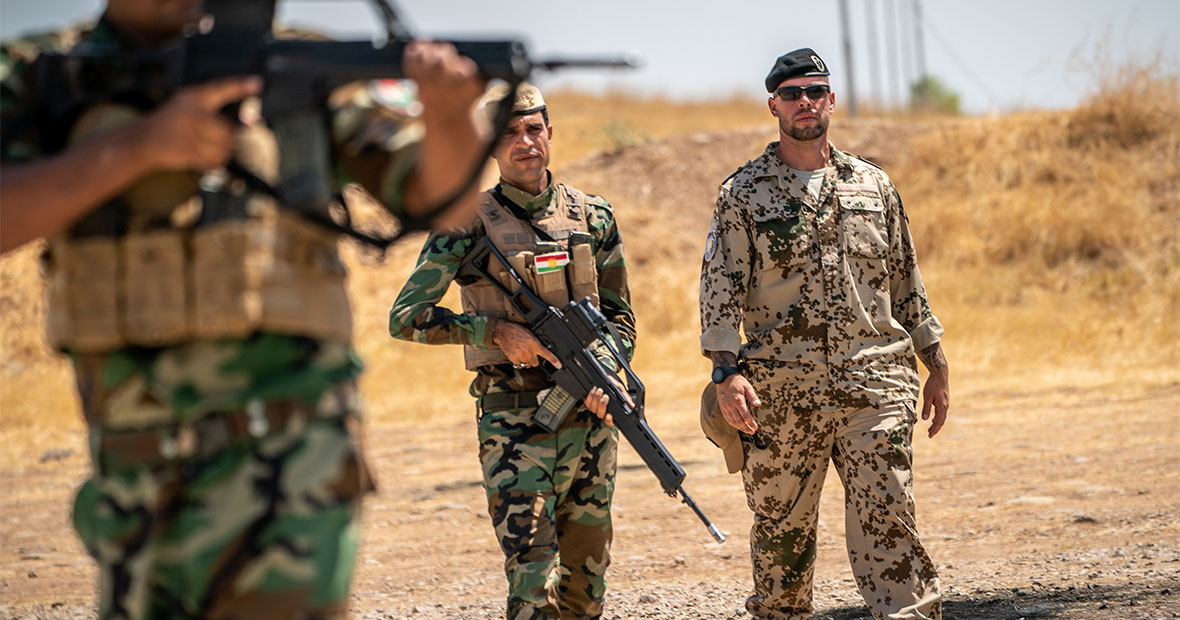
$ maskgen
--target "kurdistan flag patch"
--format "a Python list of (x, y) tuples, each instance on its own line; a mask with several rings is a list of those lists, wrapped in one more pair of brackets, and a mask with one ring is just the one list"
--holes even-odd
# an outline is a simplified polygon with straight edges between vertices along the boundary
[(557, 271), (565, 267), (570, 261), (568, 252), (564, 251), (558, 251), (534, 256), (534, 261), (535, 273), (540, 274)]

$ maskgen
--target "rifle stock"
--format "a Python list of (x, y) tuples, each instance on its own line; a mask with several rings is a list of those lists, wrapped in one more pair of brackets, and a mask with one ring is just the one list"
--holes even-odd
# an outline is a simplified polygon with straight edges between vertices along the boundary
[[(483, 278), (496, 287), (525, 318), (531, 331), (562, 361), (560, 370), (545, 362), (542, 367), (558, 386), (571, 396), (576, 406), (597, 386), (609, 396), (607, 408), (619, 430), (659, 481), (665, 493), (673, 497), (680, 496), (682, 501), (691, 508), (717, 542), (725, 542), (725, 537), (710, 521), (683, 487), (682, 482), (687, 474), (651, 429), (644, 415), (644, 386), (615, 346), (606, 317), (586, 298), (569, 304), (560, 310), (549, 305), (532, 291), (485, 235), (469, 253), (457, 275)], [(615, 373), (607, 368), (593, 350), (598, 346), (605, 348), (624, 375), (626, 385), (622, 388), (614, 379)], [(512, 290), (495, 276), (490, 262), (494, 257), (516, 288)], [(560, 423), (559, 419), (541, 426), (552, 433)]]

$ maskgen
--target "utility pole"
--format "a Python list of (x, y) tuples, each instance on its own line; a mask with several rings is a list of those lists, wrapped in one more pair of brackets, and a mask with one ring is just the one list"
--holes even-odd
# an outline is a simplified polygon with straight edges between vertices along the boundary
[(843, 35), (843, 46), (846, 65), (846, 71), (848, 78), (848, 96), (850, 117), (855, 118), (857, 115), (857, 104), (854, 74), (854, 65), (852, 53), (851, 35), (848, 16), (847, 0), (840, 0), (839, 4), (841, 24)]
[(891, 106), (897, 109), (902, 108), (902, 92), (900, 86), (900, 77), (898, 64), (897, 37), (897, 23), (894, 0), (884, 0), (886, 47), (890, 71), (891, 91)]
[(877, 33), (877, 21), (874, 8), (875, 0), (864, 0), (866, 11), (867, 42), (869, 47), (869, 70), (872, 87), (873, 98), (877, 101), (879, 105), (884, 105), (886, 96), (881, 86), (880, 56)]
[(914, 20), (914, 38), (917, 76), (917, 80), (921, 81), (925, 79), (927, 75), (923, 31), (923, 22), (921, 4), (921, 0), (913, 0)]
[(901, 45), (901, 60), (904, 107), (910, 107), (913, 79), (911, 72), (913, 67), (911, 48), (912, 32), (907, 16), (911, 14), (902, 5), (909, 0), (898, 0), (899, 41)]

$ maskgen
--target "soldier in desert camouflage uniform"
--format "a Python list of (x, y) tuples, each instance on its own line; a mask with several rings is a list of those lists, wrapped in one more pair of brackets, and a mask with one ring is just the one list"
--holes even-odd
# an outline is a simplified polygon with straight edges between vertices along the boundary
[[(77, 493), (73, 523), (100, 567), (100, 618), (343, 618), (346, 614), (362, 496), (373, 489), (361, 449), (356, 383), (361, 365), (351, 346), (350, 319), (335, 235), (280, 211), (272, 201), (251, 199), (247, 215), (202, 226), (176, 227), (165, 217), (189, 202), (200, 170), (215, 168), (269, 135), (259, 125), (237, 129), (217, 112), (225, 104), (258, 93), (258, 79), (232, 79), (186, 88), (155, 110), (128, 113), (127, 108), (97, 107), (81, 114), (68, 144), (59, 150), (46, 137), (57, 129), (36, 121), (44, 103), (31, 65), (41, 51), (66, 51), (82, 41), (125, 51), (167, 42), (200, 17), (200, 1), (110, 0), (103, 16), (93, 27), (3, 44), (0, 60), (0, 153), (4, 167), (0, 250), (47, 235), (49, 343), (70, 356), (88, 429), (94, 472)], [(359, 180), (398, 215), (418, 215), (458, 185), (452, 170), (458, 161), (476, 165), (481, 131), (469, 111), (484, 88), (473, 64), (446, 45), (418, 43), (408, 49), (404, 70), (419, 79), (426, 138), (362, 89), (334, 112), (335, 138), (349, 153), (339, 153)], [(456, 208), (470, 217), (475, 191)]]
[(930, 437), (943, 426), (949, 401), (947, 364), (938, 342), (943, 330), (928, 305), (901, 201), (888, 176), (878, 167), (837, 150), (825, 137), (835, 101), (824, 62), (809, 48), (780, 56), (766, 80), (771, 114), (779, 121), (780, 141), (769, 144), (761, 156), (738, 169), (721, 186), (705, 247), (700, 296), (702, 351), (712, 359), (722, 415), (740, 434), (744, 452), (743, 481), (754, 520), (750, 540), (756, 591), (746, 604), (753, 617), (783, 620), (805, 619), (810, 614), (819, 498), (829, 459), (834, 462), (846, 491), (846, 532), (849, 558), (861, 593), (876, 619), (941, 618), (938, 576), (918, 537), (914, 517), (911, 440), (920, 385), (914, 351), (932, 373), (924, 390), (923, 420), (934, 411)]
[[(416, 267), (390, 310), (390, 332), (393, 337), (427, 344), (464, 344), (467, 367), (477, 373), (469, 391), (478, 399), (480, 457), (491, 519), (506, 559), (505, 568), (509, 584), (507, 616), (510, 620), (545, 618), (600, 618), (612, 535), (610, 508), (616, 465), (617, 431), (603, 419), (607, 398), (596, 388), (554, 433), (546, 433), (531, 420), (538, 404), (555, 385), (538, 366), (539, 358), (560, 364), (522, 324), (523, 320), (487, 282), (461, 280), (464, 313), (456, 313), (438, 305), (473, 245), (486, 234), (546, 301), (555, 306), (589, 295), (618, 330), (623, 341), (615, 347), (631, 359), (635, 332), (621, 241), (611, 207), (605, 200), (554, 182), (547, 168), (552, 130), (540, 92), (525, 84), (514, 102), (514, 117), (495, 153), (502, 180), (484, 195), (479, 218), (469, 231), (428, 237)], [(483, 108), (507, 93), (494, 88), (484, 99)]]

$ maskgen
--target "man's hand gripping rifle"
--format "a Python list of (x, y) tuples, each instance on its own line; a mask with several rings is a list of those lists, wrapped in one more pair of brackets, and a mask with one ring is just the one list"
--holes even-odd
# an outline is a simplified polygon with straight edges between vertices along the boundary
[[(709, 520), (682, 486), (686, 473), (650, 428), (644, 416), (644, 386), (614, 345), (619, 341), (613, 327), (587, 297), (560, 310), (549, 305), (529, 289), (505, 258), (484, 236), (469, 253), (457, 275), (483, 278), (497, 288), (525, 318), (533, 334), (562, 361), (560, 370), (543, 361), (542, 367), (564, 394), (557, 405), (550, 404), (551, 398), (546, 398), (533, 422), (552, 433), (568, 413), (581, 403), (594, 387), (601, 388), (609, 398), (607, 409), (615, 424), (660, 482), (666, 494), (673, 497), (678, 494), (706, 526), (710, 534), (721, 544), (726, 538)], [(600, 347), (608, 352), (625, 375), (626, 391), (615, 381), (615, 373), (605, 367), (594, 352)], [(495, 271), (506, 275), (515, 290), (511, 289), (495, 276)], [(500, 265), (492, 264), (493, 257)]]
[[(234, 160), (227, 167), (228, 176), (242, 179), (251, 190), (271, 194), (284, 207), (383, 250), (406, 233), (423, 228), (457, 202), (479, 181), (483, 166), (510, 119), (516, 86), (537, 69), (552, 70), (573, 67), (635, 67), (636, 61), (629, 57), (613, 58), (532, 60), (520, 40), (481, 40), (451, 41), (459, 53), (473, 60), (485, 78), (505, 81), (514, 89), (497, 111), (486, 151), (452, 195), (425, 209), (425, 215), (408, 222), (397, 235), (381, 239), (352, 228), (347, 211), (331, 209), (341, 202), (331, 141), (328, 98), (339, 86), (358, 81), (403, 78), (402, 58), (413, 37), (403, 26), (389, 0), (369, 0), (383, 20), (385, 42), (278, 39), (273, 33), (276, 0), (204, 0), (203, 8), (207, 16), (197, 31), (157, 48), (132, 52), (100, 45), (81, 45), (69, 54), (43, 54), (39, 59), (39, 77), (48, 105), (39, 112), (41, 127), (63, 129), (46, 138), (61, 143), (80, 112), (97, 103), (116, 102), (152, 110), (181, 88), (226, 77), (254, 75), (262, 77), (261, 116), (277, 136), (279, 147), (279, 179), (272, 185)], [(205, 200), (206, 217), (233, 217), (246, 199), (221, 191), (220, 196)]]

